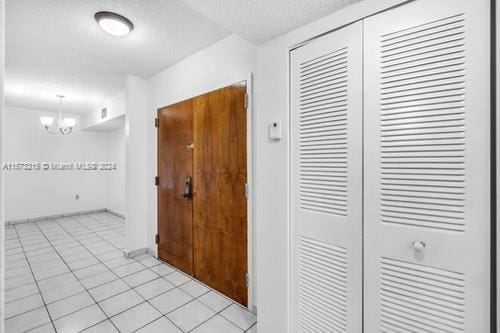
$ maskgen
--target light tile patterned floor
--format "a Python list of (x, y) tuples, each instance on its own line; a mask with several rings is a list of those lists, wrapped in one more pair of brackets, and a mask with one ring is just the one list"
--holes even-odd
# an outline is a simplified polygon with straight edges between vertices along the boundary
[(197, 333), (219, 333), (256, 332), (256, 316), (234, 302), (149, 255), (144, 255), (131, 259), (123, 258), (122, 249), (125, 244), (125, 228), (123, 220), (107, 213), (94, 214), (6, 226), (5, 255), (5, 327), (7, 333), (30, 332), (43, 333), (47, 332), (70, 333), (80, 332), (93, 333), (131, 332), (150, 333), (158, 332), (165, 333), (192, 332)]

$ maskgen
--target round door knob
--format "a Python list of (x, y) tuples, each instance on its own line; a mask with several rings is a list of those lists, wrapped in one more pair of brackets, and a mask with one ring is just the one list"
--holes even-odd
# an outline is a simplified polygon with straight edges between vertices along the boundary
[(426, 245), (426, 243), (421, 241), (416, 241), (412, 243), (413, 248), (417, 251), (421, 251), (425, 249)]

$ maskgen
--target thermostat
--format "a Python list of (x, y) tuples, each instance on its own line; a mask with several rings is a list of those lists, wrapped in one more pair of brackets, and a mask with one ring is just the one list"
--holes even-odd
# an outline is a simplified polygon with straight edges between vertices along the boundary
[(281, 121), (274, 121), (276, 122), (272, 122), (269, 126), (269, 139), (274, 141), (278, 141), (282, 139), (282, 128)]

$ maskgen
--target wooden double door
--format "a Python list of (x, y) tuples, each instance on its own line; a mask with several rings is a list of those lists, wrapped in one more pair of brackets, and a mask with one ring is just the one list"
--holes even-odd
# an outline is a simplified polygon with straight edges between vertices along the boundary
[(157, 182), (158, 216), (158, 257), (244, 305), (247, 304), (247, 199), (246, 191), (247, 177), (247, 141), (246, 82), (243, 82), (159, 109), (157, 122), (158, 130), (158, 178)]

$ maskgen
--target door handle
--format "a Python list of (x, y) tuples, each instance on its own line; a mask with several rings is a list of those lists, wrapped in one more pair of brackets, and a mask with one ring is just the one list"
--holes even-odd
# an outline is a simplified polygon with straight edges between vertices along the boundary
[(192, 198), (192, 177), (190, 176), (186, 176), (184, 180), (183, 193), (182, 191), (181, 197), (184, 199), (188, 200)]
[(426, 243), (422, 241), (414, 241), (412, 244), (413, 249), (416, 251), (423, 251), (426, 247)]

